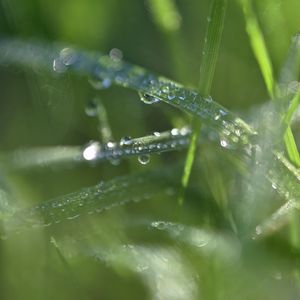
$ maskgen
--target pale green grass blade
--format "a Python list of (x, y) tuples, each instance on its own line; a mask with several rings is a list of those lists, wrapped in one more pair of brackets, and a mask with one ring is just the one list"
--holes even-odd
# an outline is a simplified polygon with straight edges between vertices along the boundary
[(4, 228), (6, 233), (19, 232), (35, 228), (42, 228), (65, 221), (70, 221), (78, 218), (82, 216), (96, 213), (100, 213), (116, 206), (120, 206), (132, 201), (136, 202), (150, 199), (155, 196), (161, 195), (168, 196), (166, 190), (169, 188), (176, 188), (176, 173), (170, 169), (155, 171), (116, 178), (106, 182), (102, 182), (96, 185), (88, 188), (84, 188), (80, 190), (39, 204), (30, 208), (16, 211), (12, 216), (4, 220)]
[[(199, 89), (200, 94), (208, 97), (210, 93), (212, 83), (219, 52), (224, 24), (227, 2), (227, 0), (213, 0), (210, 14), (208, 18), (208, 26), (204, 43), (201, 61)], [(193, 165), (197, 148), (197, 141), (200, 133), (201, 125), (198, 120), (193, 120), (193, 131), (190, 146), (187, 155), (182, 180), (182, 190), (179, 195), (178, 203), (182, 205), (184, 201), (184, 195), (186, 188), (187, 188)]]
[(252, 0), (239, 0), (242, 6), (245, 17), (246, 25), (246, 30), (248, 34), (253, 52), (256, 59), (258, 63), (269, 95), (273, 98), (274, 94), (275, 83), (273, 69), (271, 61), (264, 38), (257, 19), (252, 6)]
[(185, 49), (185, 43), (181, 32), (182, 18), (176, 3), (175, 0), (148, 0), (147, 3), (149, 7), (153, 21), (156, 26), (160, 32), (165, 45), (166, 46), (170, 62), (170, 66), (173, 73), (174, 78), (182, 82), (186, 82), (189, 74), (188, 66), (185, 61), (187, 49)]
[[(295, 45), (292, 45), (288, 58), (282, 71), (280, 77), (279, 83), (279, 87), (276, 93), (276, 82), (270, 57), (265, 42), (264, 37), (255, 13), (252, 6), (252, 0), (240, 0), (244, 12), (246, 24), (246, 28), (250, 41), (252, 50), (259, 65), (261, 72), (263, 76), (266, 87), (269, 94), (272, 99), (278, 94), (282, 94), (280, 85), (286, 82), (290, 82), (292, 77), (291, 74), (295, 72), (295, 64), (297, 67), (297, 60), (295, 52)], [(287, 132), (284, 136), (284, 141), (288, 155), (291, 160), (296, 166), (300, 166), (300, 158), (299, 154), (292, 132), (288, 127)]]

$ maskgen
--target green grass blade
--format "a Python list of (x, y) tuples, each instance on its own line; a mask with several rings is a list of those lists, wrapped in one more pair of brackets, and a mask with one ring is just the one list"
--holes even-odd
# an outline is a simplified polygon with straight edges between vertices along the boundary
[(256, 59), (258, 63), (269, 95), (273, 98), (274, 94), (275, 83), (272, 64), (271, 61), (264, 38), (257, 19), (252, 6), (252, 0), (240, 0), (243, 10), (245, 16), (246, 26), (246, 30), (248, 34), (253, 52)]
[[(211, 88), (216, 65), (219, 53), (219, 51), (224, 24), (227, 0), (214, 0), (212, 4), (210, 15), (208, 19), (208, 26), (204, 43), (201, 61), (199, 89), (200, 94), (206, 97), (209, 96)], [(184, 192), (187, 187), (191, 173), (197, 147), (197, 141), (200, 133), (201, 125), (198, 120), (194, 120), (193, 125), (193, 132), (189, 149), (187, 155), (182, 180), (182, 190), (179, 195), (178, 203), (182, 205), (184, 201)]]
[[(264, 37), (255, 13), (253, 9), (251, 0), (240, 0), (242, 5), (245, 17), (246, 23), (246, 28), (250, 41), (253, 52), (258, 63), (265, 82), (266, 87), (269, 94), (272, 99), (279, 93), (275, 91), (276, 89), (276, 82), (270, 57), (265, 42)], [(295, 46), (293, 45), (288, 56), (286, 63), (282, 70), (279, 83), (287, 82), (291, 82), (291, 72), (294, 74), (297, 67), (295, 69), (296, 62), (299, 58), (296, 53)], [(288, 154), (290, 159), (296, 166), (300, 167), (300, 156), (292, 133), (291, 128), (288, 128), (286, 133), (284, 135), (284, 141), (286, 148)], [(297, 44), (297, 36), (295, 39)]]

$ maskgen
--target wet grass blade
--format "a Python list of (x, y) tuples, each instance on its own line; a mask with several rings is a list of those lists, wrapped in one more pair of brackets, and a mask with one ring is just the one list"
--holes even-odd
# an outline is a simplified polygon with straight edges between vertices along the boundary
[(145, 173), (141, 173), (129, 176), (120, 177), (106, 182), (102, 182), (93, 187), (85, 188), (67, 195), (62, 196), (39, 204), (30, 208), (16, 211), (12, 216), (4, 220), (4, 228), (7, 233), (18, 232), (35, 228), (46, 227), (53, 224), (57, 224), (64, 221), (73, 220), (83, 215), (100, 213), (113, 207), (123, 205), (132, 201), (136, 202), (149, 199), (155, 196), (162, 194), (166, 195), (166, 189), (171, 187), (176, 189), (176, 172), (171, 168), (168, 170), (162, 170)]
[[(127, 63), (123, 61), (114, 61), (108, 56), (97, 53), (92, 54), (74, 50), (72, 55), (76, 57), (72, 63), (65, 66), (64, 71), (72, 71), (84, 75), (88, 75), (101, 82), (110, 83), (133, 89), (151, 99), (156, 99), (167, 103), (199, 119), (209, 128), (215, 131), (221, 136), (227, 139), (227, 142), (236, 145), (247, 145), (252, 136), (257, 134), (255, 130), (234, 114), (219, 104), (213, 101), (211, 97), (205, 97), (196, 91), (191, 89), (186, 88), (180, 84), (166, 78), (150, 72), (141, 67)], [(0, 43), (0, 62), (19, 64), (40, 69), (45, 67), (49, 70), (52, 66), (53, 62), (50, 58), (57, 57), (61, 60), (61, 56), (56, 45), (52, 49), (42, 44), (12, 40), (2, 40)], [(22, 48), (22, 53), (18, 50)]]

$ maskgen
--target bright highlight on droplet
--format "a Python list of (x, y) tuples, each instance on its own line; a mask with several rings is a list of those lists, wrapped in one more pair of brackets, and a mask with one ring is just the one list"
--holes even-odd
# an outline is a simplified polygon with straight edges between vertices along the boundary
[(96, 159), (97, 156), (101, 148), (99, 143), (98, 142), (94, 142), (90, 144), (83, 150), (83, 155), (84, 159), (90, 161)]

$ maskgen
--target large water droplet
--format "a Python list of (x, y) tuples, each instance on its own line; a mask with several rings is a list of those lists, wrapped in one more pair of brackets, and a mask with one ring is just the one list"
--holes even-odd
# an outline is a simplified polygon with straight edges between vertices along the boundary
[(146, 154), (144, 154), (139, 156), (138, 157), (138, 161), (143, 165), (145, 165), (149, 163), (150, 161), (150, 155)]
[(58, 73), (63, 73), (67, 71), (67, 67), (65, 66), (60, 58), (56, 58), (55, 60), (54, 58), (53, 65), (53, 70)]
[(91, 142), (84, 148), (83, 153), (83, 158), (88, 161), (91, 161), (97, 158), (97, 156), (101, 149), (101, 146), (99, 142)]
[(67, 66), (69, 66), (73, 64), (78, 60), (78, 56), (75, 50), (71, 48), (65, 48), (60, 51), (60, 59), (63, 64)]
[(142, 101), (146, 104), (152, 104), (156, 103), (160, 101), (161, 100), (157, 98), (148, 94), (140, 93), (139, 91), (139, 96), (141, 100)]
[(114, 61), (118, 61), (117, 62), (122, 60), (123, 56), (123, 54), (121, 50), (116, 48), (114, 48), (110, 50), (109, 54), (110, 58)]
[(174, 127), (171, 131), (171, 135), (173, 136), (176, 136), (180, 134), (180, 133), (179, 129), (175, 128)]

